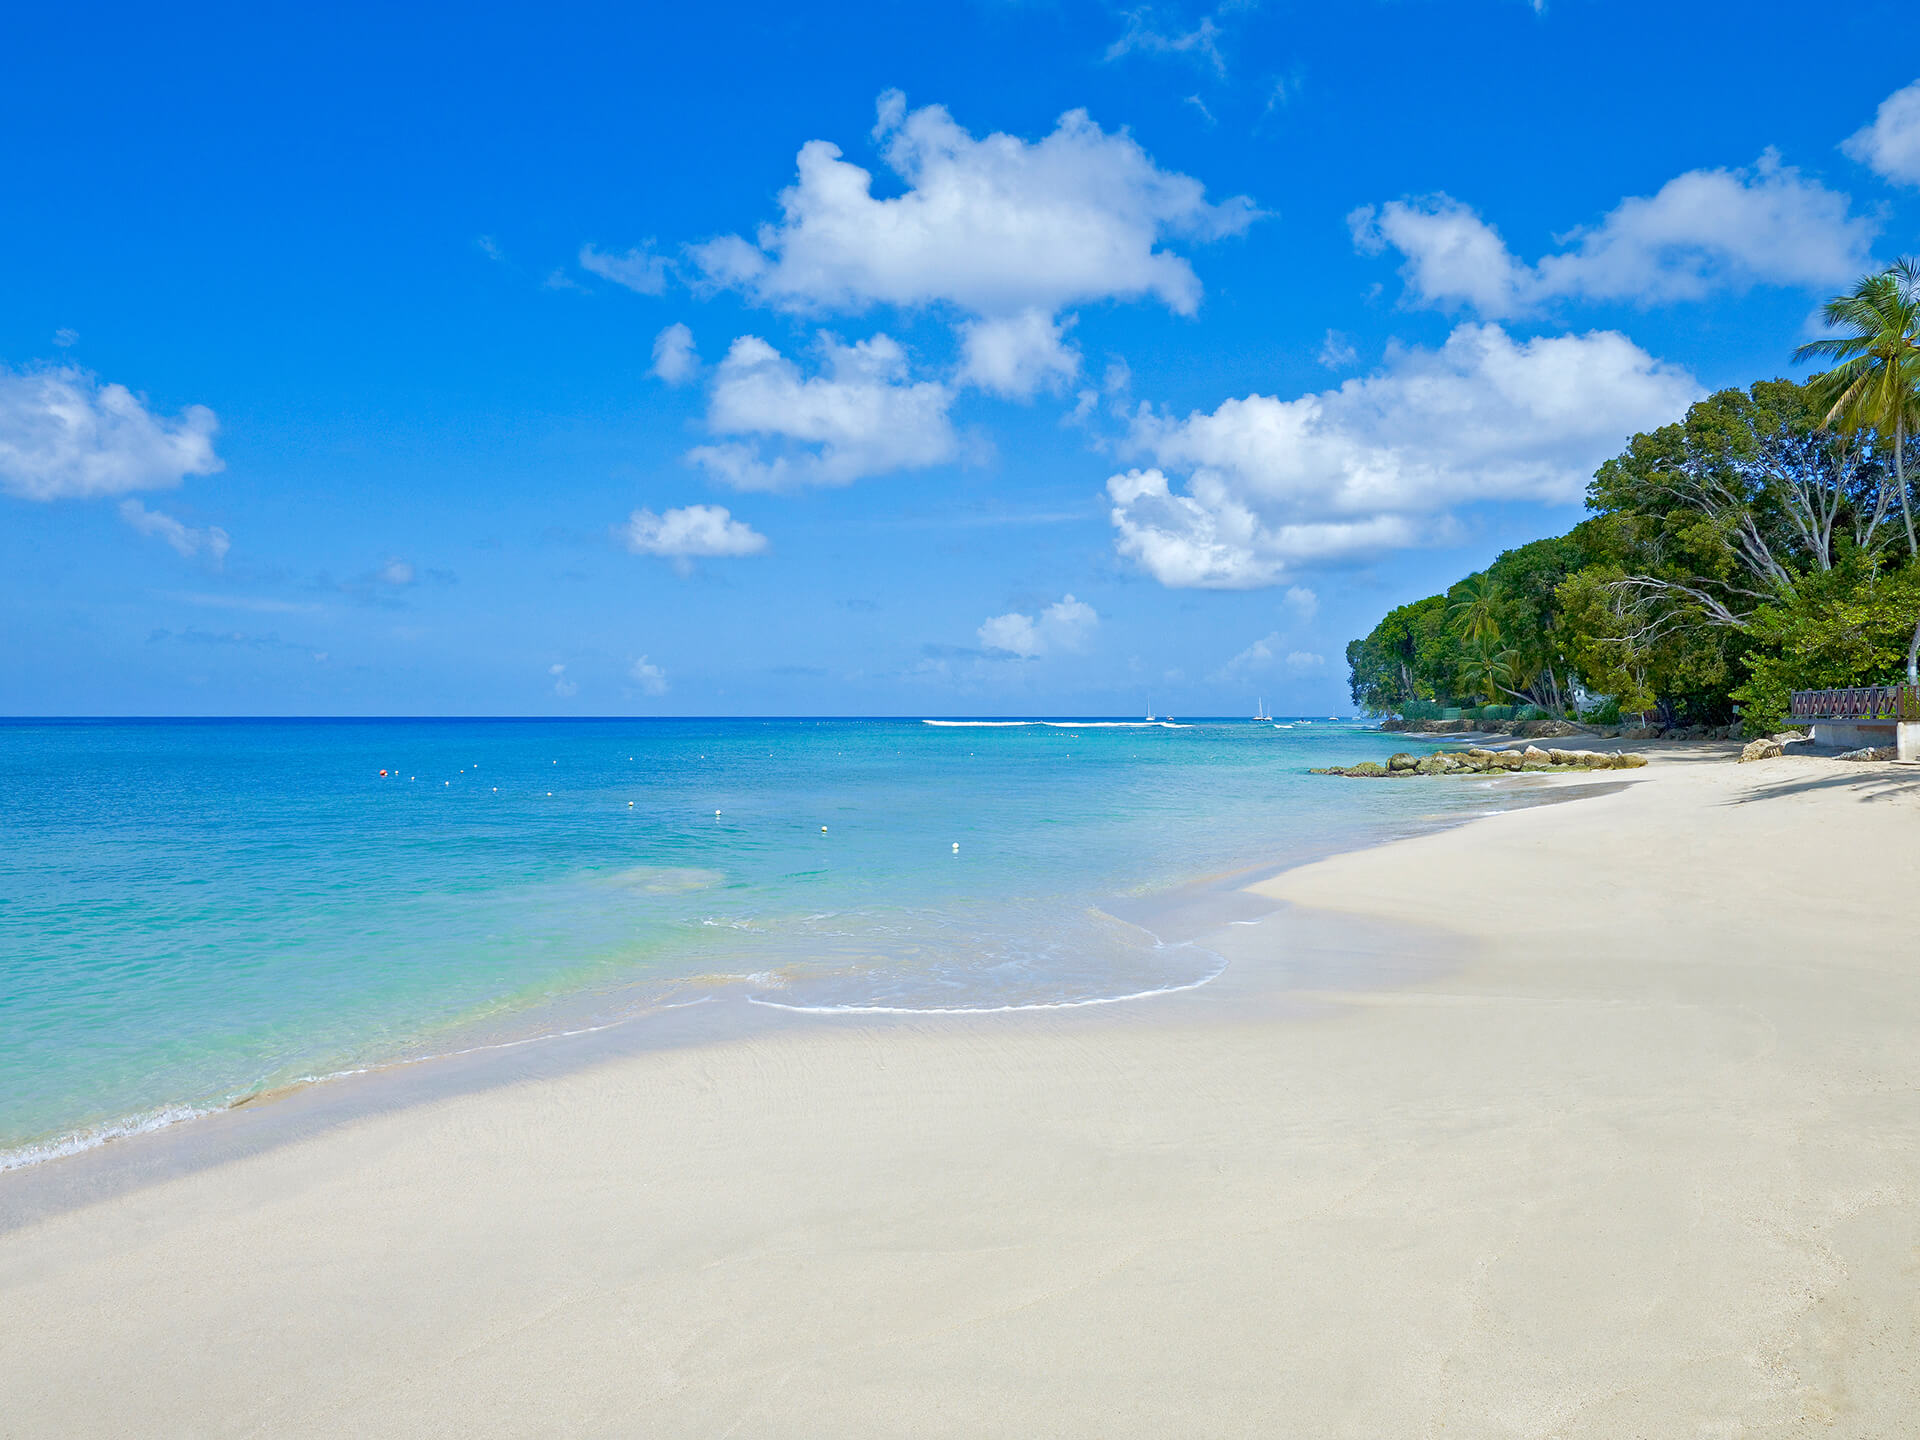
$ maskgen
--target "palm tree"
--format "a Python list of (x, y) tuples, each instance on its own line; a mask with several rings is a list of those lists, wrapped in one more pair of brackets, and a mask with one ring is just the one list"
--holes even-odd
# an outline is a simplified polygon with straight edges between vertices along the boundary
[(1816, 396), (1830, 406), (1824, 423), (1850, 431), (1872, 428), (1892, 437), (1897, 485), (1911, 554), (1919, 555), (1904, 477), (1904, 440), (1920, 427), (1920, 257), (1901, 257), (1885, 271), (1861, 278), (1849, 293), (1830, 300), (1821, 311), (1827, 326), (1847, 332), (1796, 347), (1794, 360), (1831, 359), (1840, 363), (1810, 382)]
[(1502, 639), (1498, 612), (1504, 597), (1499, 583), (1486, 571), (1467, 577), (1453, 588), (1460, 597), (1449, 604), (1449, 622), (1456, 635), (1469, 646), (1486, 646)]
[[(1892, 437), (1896, 483), (1911, 557), (1920, 557), (1904, 475), (1904, 442), (1920, 425), (1920, 258), (1906, 256), (1881, 273), (1862, 277), (1849, 293), (1833, 298), (1822, 308), (1824, 322), (1843, 333), (1801, 345), (1794, 352), (1795, 361), (1821, 357), (1839, 362), (1811, 382), (1817, 396), (1830, 405), (1824, 423), (1849, 431), (1871, 428)], [(1916, 625), (1908, 656), (1908, 682), (1920, 684), (1920, 623)]]
[(1485, 642), (1471, 641), (1462, 646), (1456, 669), (1457, 678), (1485, 701), (1497, 701), (1510, 676), (1508, 652), (1495, 653)]

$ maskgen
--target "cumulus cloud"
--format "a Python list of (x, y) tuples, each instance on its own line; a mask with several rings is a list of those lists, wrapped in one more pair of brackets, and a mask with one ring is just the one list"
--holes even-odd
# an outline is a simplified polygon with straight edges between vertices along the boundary
[(1171, 238), (1211, 239), (1244, 231), (1258, 213), (1244, 196), (1209, 204), (1200, 181), (1162, 168), (1126, 133), (1106, 133), (1080, 109), (1063, 115), (1052, 133), (1033, 143), (1000, 132), (976, 139), (937, 104), (909, 112), (900, 91), (882, 94), (874, 134), (886, 164), (906, 187), (898, 197), (875, 198), (872, 177), (825, 140), (809, 141), (798, 154), (798, 181), (780, 194), (781, 219), (761, 227), (753, 242), (731, 234), (692, 249), (693, 261), (711, 284), (739, 288), (762, 302), (800, 310), (859, 310), (876, 303), (912, 306), (945, 302), (978, 316), (1007, 316), (1034, 309), (1050, 315), (1069, 305), (1098, 299), (1155, 297), (1180, 314), (1195, 313), (1203, 287), (1186, 259), (1162, 247)]
[(1920, 186), (1920, 80), (1891, 94), (1878, 108), (1875, 120), (1847, 139), (1841, 146), (1844, 153), (1890, 181)]
[(757, 336), (737, 338), (718, 368), (710, 396), (707, 423), (717, 435), (752, 438), (693, 448), (687, 457), (722, 483), (744, 490), (780, 490), (812, 485), (841, 485), (879, 472), (932, 466), (954, 458), (959, 445), (948, 415), (954, 393), (943, 383), (911, 380), (904, 348), (884, 334), (848, 346), (825, 334), (819, 337), (823, 373), (804, 377), (799, 367)]
[(1035, 615), (1013, 612), (989, 618), (978, 629), (978, 639), (985, 649), (1025, 659), (1035, 658), (1057, 651), (1077, 651), (1085, 648), (1098, 624), (1098, 616), (1094, 608), (1069, 594)]
[(1064, 342), (1066, 326), (1042, 310), (1030, 309), (1011, 316), (969, 321), (961, 325), (962, 359), (957, 381), (1009, 398), (1029, 398), (1042, 388), (1057, 392), (1077, 376), (1081, 358), (1078, 351)]
[(160, 538), (185, 559), (205, 556), (216, 569), (220, 567), (230, 548), (230, 537), (224, 529), (216, 526), (201, 529), (189, 527), (174, 517), (157, 510), (149, 510), (137, 499), (129, 498), (120, 502), (119, 511), (122, 520), (142, 535)]
[(565, 678), (566, 665), (562, 663), (554, 663), (549, 668), (549, 673), (554, 679), (553, 691), (556, 695), (563, 698), (568, 698), (577, 694), (578, 684)]
[(664, 292), (669, 276), (669, 262), (663, 257), (652, 254), (648, 247), (637, 247), (620, 254), (602, 253), (591, 244), (585, 244), (579, 253), (578, 260), (583, 269), (642, 294), (658, 295)]
[(1296, 673), (1307, 673), (1324, 668), (1326, 662), (1325, 657), (1317, 653), (1302, 651), (1293, 651), (1288, 653), (1286, 660), (1288, 669)]
[(94, 497), (177, 486), (186, 476), (212, 474), (224, 468), (211, 443), (218, 426), (212, 410), (192, 404), (174, 420), (152, 413), (140, 398), (120, 384), (102, 384), (97, 377), (72, 365), (16, 372), (0, 367), (0, 489), (18, 498), (41, 501)]
[(1572, 231), (1568, 248), (1529, 264), (1515, 257), (1498, 231), (1469, 206), (1444, 194), (1363, 207), (1347, 217), (1357, 246), (1365, 253), (1400, 252), (1409, 303), (1445, 309), (1471, 308), (1487, 319), (1530, 314), (1553, 300), (1624, 301), (1642, 305), (1700, 299), (1718, 290), (1743, 291), (1755, 285), (1824, 286), (1850, 279), (1865, 266), (1878, 226), (1868, 218), (1849, 215), (1849, 198), (1801, 175), (1769, 149), (1751, 169), (1695, 170), (1667, 182), (1654, 196), (1626, 198), (1597, 225)]
[(615, 531), (632, 553), (668, 558), (685, 574), (694, 558), (742, 557), (762, 553), (768, 548), (769, 540), (746, 523), (733, 518), (726, 507), (714, 505), (695, 505), (667, 510), (660, 514), (644, 508), (634, 510), (625, 524)]
[(415, 568), (411, 563), (401, 558), (394, 557), (388, 559), (375, 574), (375, 579), (381, 583), (396, 588), (400, 588), (412, 585), (416, 578)]
[(698, 371), (700, 363), (689, 327), (683, 323), (674, 323), (664, 328), (656, 335), (652, 348), (652, 374), (671, 385), (679, 385), (689, 379)]
[(633, 661), (629, 669), (629, 676), (646, 694), (654, 696), (662, 695), (670, 688), (666, 673), (661, 667), (651, 663), (645, 654)]
[[(1566, 504), (1578, 500), (1594, 467), (1633, 434), (1673, 419), (1704, 392), (1690, 373), (1652, 358), (1617, 331), (1516, 340), (1498, 325), (1465, 324), (1437, 350), (1392, 345), (1381, 370), (1331, 390), (1287, 400), (1256, 394), (1178, 419), (1143, 408), (1134, 417), (1129, 444), (1153, 464), (1110, 477), (1107, 486), (1118, 551), (1170, 588), (1246, 589), (1280, 583), (1295, 566), (1431, 542), (1450, 533), (1450, 507), (1481, 501), (1516, 500)], [(1176, 489), (1168, 473), (1185, 476), (1185, 490)]]

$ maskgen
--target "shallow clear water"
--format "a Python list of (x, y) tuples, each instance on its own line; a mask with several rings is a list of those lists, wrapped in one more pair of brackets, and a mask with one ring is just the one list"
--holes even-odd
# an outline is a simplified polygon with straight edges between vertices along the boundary
[(0, 1167), (303, 1079), (538, 1030), (556, 1010), (603, 1019), (728, 991), (799, 1008), (948, 1009), (1083, 1003), (1204, 983), (1221, 962), (1195, 945), (1167, 944), (1099, 907), (1206, 875), (1365, 843), (1486, 801), (1479, 785), (1357, 785), (1306, 776), (1307, 767), (1384, 755), (1408, 742), (1354, 725), (938, 725), (909, 720), (375, 721), (0, 722)]

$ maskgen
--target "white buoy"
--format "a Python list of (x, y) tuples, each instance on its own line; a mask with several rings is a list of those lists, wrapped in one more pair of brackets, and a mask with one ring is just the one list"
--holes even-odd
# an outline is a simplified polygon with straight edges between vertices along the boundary
[(824, 825), (821, 828), (821, 833), (827, 833), (828, 827)]
[(630, 808), (634, 808), (634, 802), (628, 802)]
[(960, 847), (958, 842), (953, 842), (952, 847), (953, 853), (958, 854)]
[(716, 818), (720, 817), (722, 812), (717, 809), (714, 813)]

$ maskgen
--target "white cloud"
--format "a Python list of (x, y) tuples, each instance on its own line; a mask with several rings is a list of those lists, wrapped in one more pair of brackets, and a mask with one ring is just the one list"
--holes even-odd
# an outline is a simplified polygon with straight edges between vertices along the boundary
[(1007, 316), (1032, 309), (1052, 315), (1068, 305), (1098, 299), (1155, 297), (1182, 315), (1197, 310), (1202, 288), (1188, 260), (1161, 247), (1172, 237), (1207, 239), (1242, 232), (1258, 214), (1245, 196), (1210, 205), (1198, 180), (1163, 169), (1126, 133), (1107, 134), (1079, 109), (1062, 116), (1053, 132), (1035, 143), (998, 132), (977, 140), (937, 104), (909, 112), (900, 91), (888, 91), (879, 99), (876, 133), (886, 164), (907, 187), (895, 198), (874, 198), (871, 173), (842, 159), (840, 149), (825, 140), (809, 141), (798, 154), (798, 181), (780, 194), (781, 220), (761, 227), (754, 242), (728, 235), (692, 249), (694, 260), (711, 283), (740, 288), (763, 302), (799, 309), (862, 309), (874, 303), (918, 305), (946, 302), (978, 316)]
[(885, 334), (849, 346), (824, 333), (819, 339), (824, 373), (804, 378), (797, 366), (757, 336), (737, 338), (718, 368), (709, 402), (708, 425), (716, 434), (756, 436), (755, 440), (697, 447), (687, 454), (714, 478), (743, 490), (779, 490), (812, 484), (837, 485), (882, 472), (935, 465), (954, 458), (959, 445), (947, 414), (954, 395), (943, 383), (910, 380), (905, 350)]
[(653, 255), (647, 247), (632, 248), (623, 254), (601, 253), (591, 244), (585, 244), (579, 253), (578, 260), (582, 268), (639, 293), (657, 296), (665, 291), (669, 272), (668, 262), (664, 257)]
[(141, 534), (160, 538), (184, 558), (206, 556), (216, 569), (220, 567), (230, 548), (230, 537), (225, 530), (217, 526), (200, 529), (189, 527), (174, 517), (156, 510), (148, 510), (138, 499), (128, 498), (120, 503), (119, 513), (124, 522)]
[(1286, 658), (1286, 666), (1295, 673), (1305, 673), (1321, 669), (1326, 665), (1325, 657), (1317, 653), (1301, 651), (1291, 651)]
[(741, 557), (762, 553), (768, 548), (769, 540), (746, 523), (733, 518), (727, 508), (708, 504), (669, 509), (658, 515), (645, 507), (632, 512), (626, 524), (615, 529), (631, 552), (671, 559), (683, 573), (688, 572), (692, 558)]
[[(1392, 345), (1381, 370), (1331, 390), (1287, 400), (1255, 394), (1179, 420), (1142, 408), (1133, 421), (1131, 445), (1155, 463), (1108, 480), (1117, 549), (1168, 587), (1243, 589), (1278, 583), (1297, 565), (1431, 542), (1451, 531), (1450, 507), (1481, 501), (1516, 500), (1560, 504), (1577, 502), (1594, 467), (1632, 434), (1672, 420), (1704, 392), (1687, 371), (1656, 360), (1616, 331), (1515, 340), (1498, 325), (1460, 325), (1438, 351)], [(1173, 489), (1167, 471), (1186, 475), (1185, 493)]]
[(1016, 655), (1026, 659), (1040, 654), (1043, 646), (1033, 617), (1016, 611), (987, 619), (978, 629), (977, 634), (982, 646), (988, 649)]
[(1218, 682), (1234, 680), (1247, 673), (1270, 668), (1281, 640), (1279, 632), (1275, 631), (1255, 641), (1230, 659), (1207, 679)]
[(1098, 624), (1098, 616), (1094, 608), (1069, 594), (1034, 616), (1013, 612), (990, 618), (979, 627), (977, 634), (983, 648), (1027, 659), (1036, 658), (1054, 651), (1077, 651), (1085, 648)]
[(1219, 46), (1222, 31), (1212, 16), (1204, 16), (1192, 30), (1169, 33), (1155, 29), (1151, 23), (1149, 7), (1143, 6), (1126, 13), (1127, 26), (1123, 34), (1109, 46), (1105, 58), (1110, 62), (1131, 53), (1183, 56), (1201, 62), (1222, 78), (1226, 73), (1226, 64)]
[(188, 406), (175, 421), (154, 414), (125, 386), (101, 383), (96, 376), (71, 365), (15, 372), (0, 367), (0, 489), (18, 498), (43, 501), (93, 497), (177, 486), (187, 475), (212, 474), (224, 468), (211, 443), (218, 426), (213, 411), (201, 405)]
[(679, 385), (692, 377), (699, 369), (700, 361), (694, 346), (691, 330), (683, 323), (674, 323), (662, 329), (655, 338), (652, 348), (653, 363), (650, 373), (671, 385)]
[(1336, 371), (1353, 367), (1358, 361), (1357, 349), (1345, 334), (1329, 328), (1316, 357), (1321, 366)]
[(1309, 588), (1295, 585), (1289, 588), (1283, 597), (1282, 606), (1297, 622), (1304, 623), (1311, 620), (1317, 612), (1319, 603), (1316, 592)]
[(1348, 217), (1357, 247), (1369, 254), (1392, 248), (1406, 257), (1401, 269), (1409, 302), (1449, 309), (1469, 306), (1488, 319), (1527, 314), (1556, 299), (1629, 302), (1642, 305), (1700, 299), (1718, 290), (1742, 291), (1758, 284), (1817, 287), (1845, 281), (1866, 267), (1877, 224), (1849, 213), (1849, 197), (1806, 178), (1768, 150), (1751, 170), (1696, 170), (1671, 179), (1654, 196), (1626, 198), (1598, 224), (1561, 238), (1572, 246), (1529, 265), (1514, 256), (1499, 233), (1470, 207), (1443, 194), (1361, 208)]
[(578, 692), (578, 684), (565, 678), (566, 665), (562, 663), (555, 663), (549, 667), (549, 674), (554, 677), (553, 693), (563, 698), (573, 697)]
[(1878, 108), (1875, 120), (1842, 143), (1842, 151), (1889, 181), (1920, 186), (1920, 80), (1891, 94)]
[(414, 566), (406, 560), (395, 557), (388, 559), (382, 567), (376, 572), (375, 577), (379, 582), (396, 588), (409, 586), (414, 583), (416, 576)]
[(651, 663), (645, 654), (633, 661), (629, 669), (629, 677), (638, 684), (644, 693), (654, 696), (662, 695), (670, 688), (665, 671), (660, 667)]
[(1044, 311), (1031, 308), (1011, 316), (968, 321), (960, 327), (963, 357), (957, 380), (1008, 398), (1029, 398), (1042, 388), (1057, 392), (1077, 376), (1081, 358), (1078, 351), (1064, 342), (1064, 332), (1072, 322), (1061, 324)]

